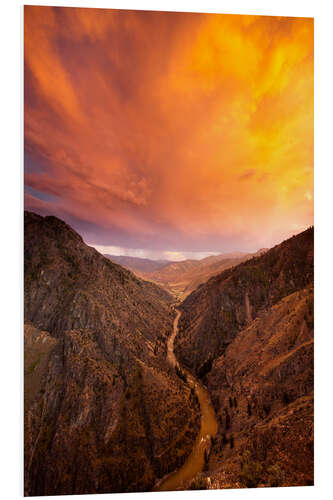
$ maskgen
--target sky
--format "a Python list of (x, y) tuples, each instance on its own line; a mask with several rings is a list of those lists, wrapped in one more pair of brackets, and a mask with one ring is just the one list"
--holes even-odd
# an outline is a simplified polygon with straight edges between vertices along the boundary
[(233, 251), (254, 251), (272, 246), (313, 224), (313, 19), (259, 16), (203, 14), (24, 6), (24, 137), (25, 209), (44, 215), (54, 214), (64, 220), (82, 235), (85, 241), (105, 253), (177, 260)]

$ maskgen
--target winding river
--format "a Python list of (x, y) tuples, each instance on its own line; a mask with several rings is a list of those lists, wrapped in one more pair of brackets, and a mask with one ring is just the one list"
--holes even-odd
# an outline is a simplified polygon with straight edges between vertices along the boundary
[[(191, 452), (183, 465), (178, 469), (169, 475), (157, 485), (154, 491), (169, 491), (183, 488), (184, 483), (192, 479), (198, 473), (202, 471), (204, 464), (204, 456), (205, 450), (210, 446), (210, 438), (215, 436), (218, 426), (214, 410), (208, 392), (193, 375), (182, 367), (182, 371), (186, 373), (187, 379), (189, 386), (194, 388), (199, 400), (201, 413), (201, 427)], [(178, 331), (178, 324), (181, 313), (178, 309), (174, 322), (173, 331), (168, 340), (167, 348), (168, 350), (167, 354), (169, 362), (173, 366), (179, 365), (174, 353), (174, 341)]]

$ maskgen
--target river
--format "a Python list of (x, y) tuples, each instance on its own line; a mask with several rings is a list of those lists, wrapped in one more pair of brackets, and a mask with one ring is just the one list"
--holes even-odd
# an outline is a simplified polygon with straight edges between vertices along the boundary
[[(198, 397), (201, 413), (201, 427), (191, 452), (183, 465), (160, 482), (154, 491), (170, 491), (183, 488), (184, 483), (192, 479), (197, 474), (202, 471), (204, 464), (204, 457), (205, 449), (209, 447), (210, 443), (210, 438), (215, 436), (218, 426), (214, 410), (208, 392), (193, 375), (182, 367), (182, 371), (186, 373), (188, 383), (190, 387), (193, 387)], [(168, 340), (167, 349), (167, 356), (170, 363), (173, 366), (179, 365), (174, 353), (174, 341), (178, 331), (178, 324), (181, 313), (178, 309), (174, 322), (173, 331)]]

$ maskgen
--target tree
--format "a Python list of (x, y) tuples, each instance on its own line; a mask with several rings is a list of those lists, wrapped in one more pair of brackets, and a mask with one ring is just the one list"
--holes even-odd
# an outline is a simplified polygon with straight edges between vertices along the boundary
[(208, 461), (209, 457), (208, 452), (206, 448), (204, 451), (204, 460), (207, 465)]
[(249, 402), (248, 401), (247, 408), (248, 416), (250, 417), (252, 415), (251, 406)]
[(229, 429), (230, 427), (230, 416), (228, 413), (226, 416), (226, 429)]

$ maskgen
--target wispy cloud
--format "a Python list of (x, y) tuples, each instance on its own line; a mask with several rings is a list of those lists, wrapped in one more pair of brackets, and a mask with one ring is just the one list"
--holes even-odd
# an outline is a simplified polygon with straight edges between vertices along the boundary
[(313, 23), (312, 19), (149, 12), (25, 6), (25, 136), (26, 164), (27, 208), (62, 216), (96, 244), (179, 252), (233, 249), (247, 249), (254, 240), (264, 247), (282, 238), (292, 226), (312, 224), (308, 199), (303, 193), (313, 193)]
[(239, 176), (239, 180), (246, 180), (253, 177), (254, 176), (256, 172), (255, 169), (250, 169), (248, 170), (247, 170)]

